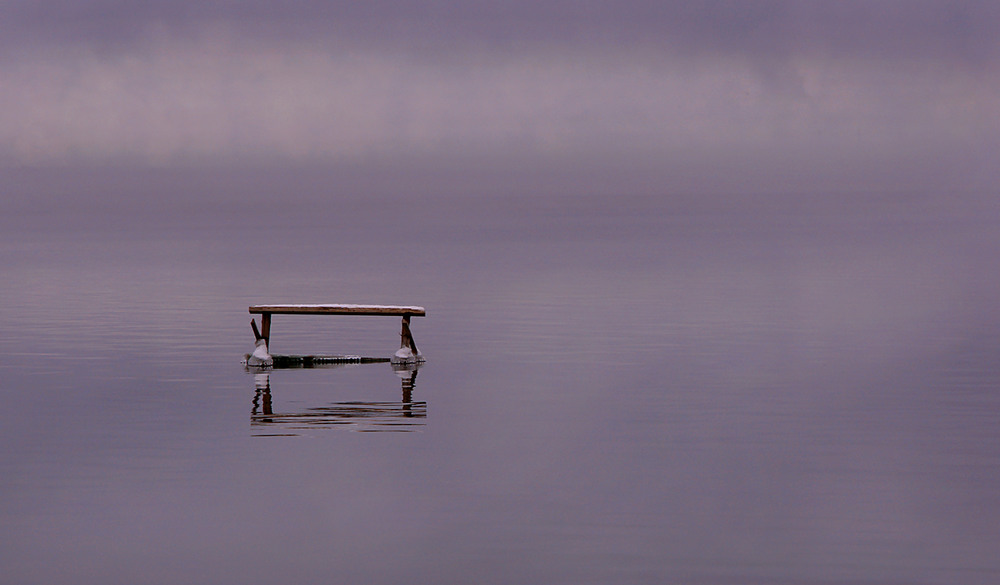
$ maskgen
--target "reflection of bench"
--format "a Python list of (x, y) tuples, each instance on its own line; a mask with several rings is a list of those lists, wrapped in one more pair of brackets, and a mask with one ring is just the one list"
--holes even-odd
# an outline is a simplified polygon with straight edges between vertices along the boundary
[(392, 366), (401, 381), (402, 398), (401, 402), (384, 402), (362, 401), (338, 402), (312, 407), (298, 407), (289, 412), (273, 412), (270, 379), (270, 373), (258, 372), (254, 377), (255, 394), (252, 402), (251, 425), (259, 430), (258, 436), (274, 434), (296, 434), (304, 430), (340, 427), (363, 431), (411, 431), (425, 424), (427, 415), (427, 402), (412, 400), (418, 368), (417, 364)]
[(352, 304), (300, 304), (298, 305), (253, 305), (249, 307), (249, 314), (261, 314), (261, 326), (259, 331), (255, 322), (251, 319), (251, 326), (257, 339), (262, 339), (269, 346), (271, 314), (326, 315), (367, 315), (402, 316), (401, 341), (400, 351), (396, 353), (396, 357), (402, 359), (421, 359), (410, 330), (410, 318), (414, 316), (426, 316), (424, 307), (411, 306), (358, 305)]

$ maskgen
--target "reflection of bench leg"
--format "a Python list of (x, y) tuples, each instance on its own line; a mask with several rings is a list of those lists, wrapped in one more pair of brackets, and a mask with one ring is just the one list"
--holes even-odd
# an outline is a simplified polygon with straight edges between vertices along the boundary
[(409, 376), (401, 377), (402, 395), (402, 400), (404, 416), (408, 417), (412, 417), (412, 392), (415, 386), (415, 381), (417, 370), (415, 369), (409, 373)]
[[(273, 415), (269, 381), (269, 374), (255, 374), (255, 394), (252, 405), (252, 417), (260, 414), (269, 415)], [(271, 422), (271, 419), (262, 419), (262, 422)]]
[(402, 318), (401, 335), (401, 348), (408, 347), (412, 351), (414, 355), (419, 355), (415, 341), (414, 341), (409, 327), (410, 319), (410, 315), (406, 315)]

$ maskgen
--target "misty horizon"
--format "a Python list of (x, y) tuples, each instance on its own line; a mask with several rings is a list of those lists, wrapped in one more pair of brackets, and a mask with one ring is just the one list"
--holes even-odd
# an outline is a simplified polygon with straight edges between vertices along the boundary
[(983, 190), (995, 182), (1000, 139), (999, 12), (991, 3), (709, 3), (696, 10), (673, 2), (655, 6), (643, 2), (496, 6), (446, 2), (418, 8), (390, 1), (353, 6), (299, 1), (279, 9), (269, 3), (158, 3), (123, 12), (110, 3), (8, 4), (2, 22), (8, 40), (0, 46), (0, 165), (9, 168), (135, 166), (184, 168), (256, 164), (374, 169), (441, 168), (456, 160), (471, 170), (517, 173), (532, 166), (562, 168), (675, 190), (760, 191)]

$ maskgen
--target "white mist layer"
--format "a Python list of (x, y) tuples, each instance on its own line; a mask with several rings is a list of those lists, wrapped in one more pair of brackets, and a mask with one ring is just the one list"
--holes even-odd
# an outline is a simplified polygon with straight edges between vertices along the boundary
[(293, 161), (347, 162), (399, 157), (508, 156), (627, 161), (685, 156), (764, 160), (776, 170), (804, 156), (832, 167), (877, 161), (904, 168), (935, 160), (974, 171), (992, 166), (1000, 139), (1000, 77), (928, 61), (873, 61), (802, 57), (764, 66), (729, 56), (680, 58), (654, 49), (567, 54), (556, 51), (469, 54), (444, 61), (425, 56), (334, 48), (316, 43), (253, 43), (221, 35), (193, 40), (162, 38), (143, 47), (104, 51), (58, 48), (9, 54), (0, 60), (4, 81), (0, 88), (0, 160), (15, 164), (138, 162), (152, 164), (221, 162), (264, 157)]

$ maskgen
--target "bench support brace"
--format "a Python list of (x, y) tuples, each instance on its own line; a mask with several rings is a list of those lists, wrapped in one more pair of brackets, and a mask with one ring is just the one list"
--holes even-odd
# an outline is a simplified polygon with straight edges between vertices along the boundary
[(265, 347), (269, 348), (269, 341), (271, 314), (269, 313), (263, 313), (261, 317), (261, 327), (259, 331), (255, 321), (251, 319), (250, 324), (256, 340), (261, 340), (262, 338), (265, 342)]
[(408, 347), (412, 351), (414, 355), (420, 355), (409, 327), (410, 321), (410, 315), (406, 315), (402, 317), (401, 334), (401, 344), (400, 348)]

